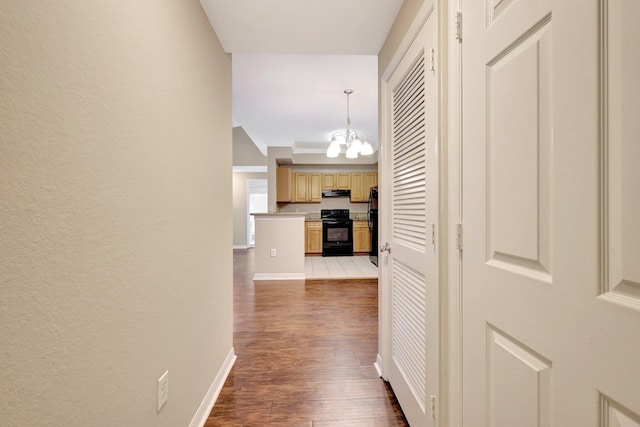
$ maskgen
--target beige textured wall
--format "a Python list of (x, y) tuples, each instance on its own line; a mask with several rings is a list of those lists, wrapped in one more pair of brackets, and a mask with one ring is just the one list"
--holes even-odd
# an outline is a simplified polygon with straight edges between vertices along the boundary
[[(256, 216), (256, 239), (254, 264), (255, 278), (263, 280), (271, 280), (275, 278), (284, 279), (295, 278), (299, 279), (304, 277), (305, 269), (305, 251), (304, 238), (305, 224), (303, 215), (277, 215), (275, 216)], [(276, 257), (271, 257), (271, 249), (276, 249)]]
[(267, 156), (262, 154), (258, 148), (255, 145), (253, 141), (242, 127), (238, 126), (233, 128), (233, 166), (267, 166)]
[(396, 52), (415, 16), (422, 6), (425, 0), (404, 0), (396, 18), (378, 55), (378, 70), (379, 78), (384, 73), (390, 62)]
[[(231, 60), (222, 50), (197, 0), (75, 1), (3, 0), (0, 4), (0, 320), (0, 423), (4, 426), (188, 426), (232, 346)], [(169, 400), (161, 412), (156, 414), (156, 383), (164, 370), (169, 369)]]
[(268, 211), (272, 213), (277, 212), (276, 191), (277, 193), (276, 178), (276, 171), (278, 166), (277, 161), (278, 158), (287, 159), (291, 159), (292, 151), (291, 147), (268, 147), (267, 163), (268, 185)]

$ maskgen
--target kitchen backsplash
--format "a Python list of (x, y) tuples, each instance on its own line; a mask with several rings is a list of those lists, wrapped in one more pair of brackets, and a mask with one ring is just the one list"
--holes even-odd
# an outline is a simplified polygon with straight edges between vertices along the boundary
[(278, 212), (291, 213), (299, 212), (320, 214), (321, 209), (349, 209), (351, 214), (358, 213), (364, 213), (366, 219), (367, 203), (351, 203), (347, 197), (337, 197), (335, 198), (323, 198), (321, 203), (292, 203), (279, 206)]

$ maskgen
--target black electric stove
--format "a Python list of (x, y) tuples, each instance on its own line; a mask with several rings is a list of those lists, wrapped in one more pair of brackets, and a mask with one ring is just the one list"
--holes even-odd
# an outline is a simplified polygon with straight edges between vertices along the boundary
[(352, 221), (349, 217), (349, 209), (324, 209), (320, 211), (323, 225), (323, 234), (322, 256), (353, 256), (353, 226)]

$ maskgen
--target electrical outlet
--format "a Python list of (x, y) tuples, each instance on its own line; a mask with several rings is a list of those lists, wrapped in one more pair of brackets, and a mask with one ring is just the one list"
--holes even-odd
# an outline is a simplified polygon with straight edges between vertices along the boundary
[(271, 248), (270, 252), (270, 256), (272, 257), (276, 257), (277, 255), (277, 250), (275, 248)]
[(166, 402), (168, 398), (168, 371), (167, 369), (158, 380), (157, 393), (157, 411), (159, 412)]

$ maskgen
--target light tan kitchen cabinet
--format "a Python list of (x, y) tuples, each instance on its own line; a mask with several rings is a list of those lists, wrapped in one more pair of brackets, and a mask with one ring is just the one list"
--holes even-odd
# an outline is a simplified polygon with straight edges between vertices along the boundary
[(368, 202), (370, 188), (377, 185), (377, 172), (343, 172), (331, 173), (309, 172), (294, 172), (288, 167), (281, 167), (276, 170), (277, 191), (276, 202), (303, 203), (321, 203), (323, 190), (351, 190), (350, 201), (358, 203)]
[(305, 224), (305, 252), (308, 254), (317, 254), (322, 253), (322, 221), (306, 221)]
[(297, 173), (293, 173), (293, 191), (292, 202), (307, 202), (308, 194), (308, 185), (307, 174), (305, 173), (295, 172)]
[(276, 202), (292, 202), (292, 173), (290, 168), (276, 168)]
[(351, 189), (350, 202), (361, 202), (365, 201), (364, 196), (364, 172), (352, 172), (351, 175)]
[(322, 196), (322, 185), (321, 180), (322, 178), (320, 173), (308, 173), (309, 191), (309, 202), (315, 202), (320, 203)]
[(376, 172), (365, 172), (364, 175), (364, 186), (363, 184), (364, 190), (364, 201), (368, 201), (369, 194), (372, 187), (374, 187), (378, 185), (378, 173)]
[(351, 174), (348, 172), (340, 172), (342, 173), (337, 173), (335, 174), (336, 178), (336, 188), (338, 189), (342, 189), (347, 190), (351, 188)]
[(368, 221), (353, 221), (353, 235), (354, 253), (366, 253), (370, 252), (371, 248), (371, 239), (369, 230), (368, 225)]
[(321, 173), (315, 173), (297, 172), (293, 174), (293, 184), (294, 188), (292, 202), (297, 203), (320, 203), (322, 195), (321, 177)]
[(351, 172), (351, 191), (350, 202), (368, 202), (370, 188), (377, 185), (377, 172)]
[(325, 190), (333, 190), (337, 189), (337, 185), (336, 174), (334, 173), (322, 173), (322, 189)]

